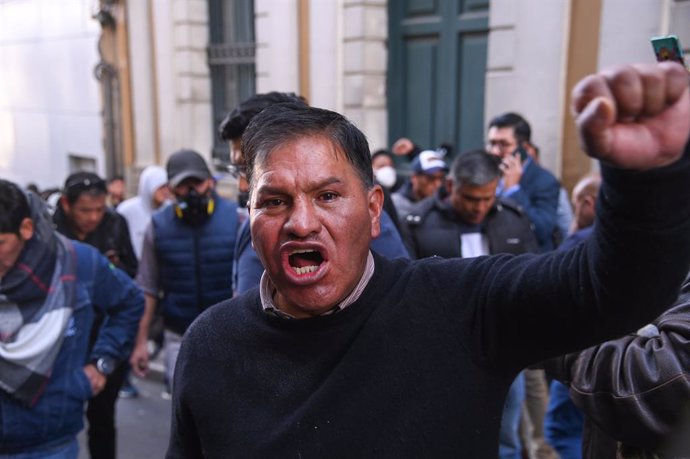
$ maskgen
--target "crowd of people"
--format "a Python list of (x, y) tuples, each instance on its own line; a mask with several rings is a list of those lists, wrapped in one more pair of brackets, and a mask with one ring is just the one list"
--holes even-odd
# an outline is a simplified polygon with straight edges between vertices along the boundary
[(124, 179), (79, 170), (69, 175), (60, 189), (43, 193), (0, 179), (0, 458), (77, 458), (77, 434), (86, 423), (90, 457), (117, 458), (115, 407), (119, 396), (137, 397), (136, 379), (148, 376), (152, 341), (162, 343), (165, 367), (165, 395), (173, 401), (168, 457), (457, 457), (514, 459), (684, 457), (690, 454), (690, 314), (690, 281), (684, 281), (690, 268), (690, 97), (687, 70), (673, 64), (622, 67), (584, 79), (572, 92), (583, 151), (599, 162), (598, 170), (581, 178), (570, 194), (541, 163), (528, 120), (510, 111), (489, 120), (484, 147), (455, 153), (451, 145), (421, 147), (404, 137), (387, 149), (371, 153), (364, 134), (339, 113), (312, 107), (296, 94), (275, 92), (253, 95), (229, 112), (218, 128), (238, 183), (237, 200), (223, 197), (203, 156), (187, 148), (171, 153), (164, 167), (152, 164), (140, 171), (137, 195), (126, 200)]

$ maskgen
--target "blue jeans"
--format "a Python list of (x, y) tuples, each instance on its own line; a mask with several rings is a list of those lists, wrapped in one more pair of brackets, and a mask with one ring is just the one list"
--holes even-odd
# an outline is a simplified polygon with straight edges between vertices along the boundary
[(499, 440), (499, 459), (519, 459), (522, 457), (521, 452), (521, 445), (519, 433), (519, 425), (521, 416), (522, 404), (525, 398), (525, 383), (522, 371), (516, 378), (509, 389), (506, 400), (502, 417)]
[(79, 450), (79, 445), (76, 437), (66, 443), (48, 448), (49, 449), (38, 451), (33, 451), (28, 453), (0, 454), (0, 459), (77, 459)]

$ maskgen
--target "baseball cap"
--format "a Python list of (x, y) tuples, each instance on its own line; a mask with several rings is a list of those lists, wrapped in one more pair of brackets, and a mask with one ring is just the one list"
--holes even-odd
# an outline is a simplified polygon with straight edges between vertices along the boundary
[(432, 174), (439, 171), (448, 171), (448, 166), (437, 152), (432, 150), (424, 150), (416, 157), (414, 159), (411, 164), (411, 168), (415, 174)]
[(169, 158), (166, 166), (169, 186), (173, 188), (177, 186), (184, 180), (191, 177), (201, 180), (205, 180), (211, 178), (212, 176), (206, 162), (200, 154), (192, 150), (181, 150), (172, 154)]

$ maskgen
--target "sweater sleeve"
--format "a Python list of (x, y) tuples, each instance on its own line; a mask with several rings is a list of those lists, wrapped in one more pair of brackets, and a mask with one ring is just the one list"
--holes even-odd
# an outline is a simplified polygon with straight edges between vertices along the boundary
[[(670, 166), (649, 171), (638, 172), (602, 167), (603, 184), (598, 202), (597, 223), (591, 238), (570, 250), (539, 255), (507, 256), (480, 258), (469, 264), (460, 277), (455, 270), (453, 279), (438, 279), (447, 290), (449, 284), (458, 286), (448, 307), (451, 314), (460, 318), (460, 326), (474, 354), (486, 365), (498, 365), (516, 370), (547, 358), (589, 347), (632, 331), (651, 321), (671, 305), (688, 270), (690, 255), (690, 194), (686, 191), (690, 178), (690, 144), (681, 159)], [(458, 309), (458, 296), (463, 307)]]

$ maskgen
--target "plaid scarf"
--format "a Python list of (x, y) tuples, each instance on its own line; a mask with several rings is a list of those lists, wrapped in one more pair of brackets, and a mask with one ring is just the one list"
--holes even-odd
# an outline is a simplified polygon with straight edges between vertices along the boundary
[(45, 215), (43, 203), (34, 195), (28, 195), (34, 224), (34, 236), (25, 245), (15, 265), (0, 281), (0, 388), (25, 405), (32, 406), (37, 402), (51, 376), (53, 365), (59, 352), (72, 311), (74, 301), (76, 257), (71, 242), (54, 231)]

